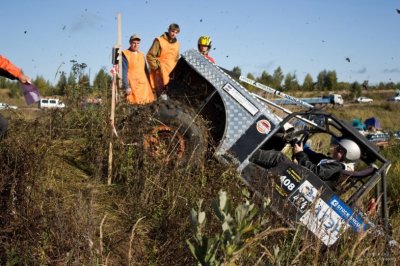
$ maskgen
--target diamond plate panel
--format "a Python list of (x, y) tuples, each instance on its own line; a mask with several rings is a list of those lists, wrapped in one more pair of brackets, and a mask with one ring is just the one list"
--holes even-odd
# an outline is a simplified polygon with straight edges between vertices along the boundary
[[(226, 124), (225, 135), (216, 152), (219, 154), (224, 154), (245, 132), (262, 113), (269, 119), (272, 124), (277, 125), (280, 119), (274, 114), (263, 104), (238, 83), (217, 66), (213, 64), (196, 50), (192, 49), (187, 51), (182, 55), (189, 64), (200, 74), (204, 77), (217, 89), (225, 105), (226, 113)], [(238, 92), (239, 94), (236, 99), (223, 88), (227, 84), (231, 84), (234, 93)], [(255, 114), (251, 114), (246, 106), (243, 102), (247, 102), (258, 110)], [(242, 96), (244, 100), (241, 105), (238, 100), (242, 99)]]

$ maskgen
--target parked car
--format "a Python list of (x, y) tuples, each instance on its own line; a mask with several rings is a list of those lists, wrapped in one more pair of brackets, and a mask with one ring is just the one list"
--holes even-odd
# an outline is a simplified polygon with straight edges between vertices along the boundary
[(18, 107), (13, 105), (10, 105), (6, 103), (0, 103), (0, 109), (18, 109)]
[(39, 108), (43, 109), (44, 108), (65, 108), (65, 104), (61, 102), (61, 100), (53, 98), (44, 98), (39, 101)]
[(400, 101), (400, 96), (395, 96), (390, 98), (389, 97), (388, 101), (395, 101), (396, 102)]
[(366, 103), (373, 102), (373, 99), (366, 97), (360, 96), (362, 97), (358, 97), (356, 100), (356, 102), (361, 103)]
[(393, 138), (399, 140), (400, 140), (400, 131), (397, 131), (393, 132)]

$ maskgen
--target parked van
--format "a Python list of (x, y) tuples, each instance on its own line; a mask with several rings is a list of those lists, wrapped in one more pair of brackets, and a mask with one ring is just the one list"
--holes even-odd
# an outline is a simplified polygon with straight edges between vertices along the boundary
[(44, 98), (39, 101), (39, 108), (65, 108), (65, 104), (61, 102), (61, 100), (60, 99), (48, 98)]

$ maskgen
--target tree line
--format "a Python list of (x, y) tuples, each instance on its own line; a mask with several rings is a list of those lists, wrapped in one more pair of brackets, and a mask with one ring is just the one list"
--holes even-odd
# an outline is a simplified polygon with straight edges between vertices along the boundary
[[(271, 87), (275, 89), (288, 92), (293, 91), (347, 91), (352, 96), (356, 97), (360, 96), (363, 90), (400, 90), (400, 82), (396, 83), (392, 82), (386, 83), (381, 82), (376, 85), (369, 85), (367, 80), (362, 83), (356, 82), (351, 83), (338, 81), (336, 71), (332, 70), (324, 70), (318, 73), (315, 81), (310, 74), (307, 74), (301, 85), (295, 73), (290, 73), (284, 74), (281, 67), (277, 67), (271, 74), (264, 70), (258, 77), (250, 73), (246, 77)], [(98, 96), (103, 92), (111, 87), (112, 78), (104, 67), (96, 73), (92, 85), (89, 76), (86, 72), (87, 66), (85, 63), (80, 63), (71, 59), (72, 66), (70, 72), (60, 71), (57, 74), (59, 75), (58, 82), (54, 85), (39, 75), (32, 81), (39, 90), (42, 96), (47, 96), (58, 95), (62, 96), (71, 95), (77, 96), (90, 95)], [(2, 77), (0, 77), (0, 88), (6, 88), (10, 89), (11, 98), (20, 96), (20, 91), (18, 83)], [(235, 66), (230, 73), (238, 79), (242, 74), (240, 67)], [(248, 84), (241, 84), (247, 89), (251, 91), (256, 90)]]
[[(363, 90), (400, 90), (400, 82), (396, 83), (392, 82), (387, 83), (381, 82), (376, 85), (370, 85), (366, 79), (363, 83), (355, 82), (350, 83), (348, 82), (338, 81), (336, 71), (332, 70), (330, 71), (326, 70), (320, 71), (315, 81), (310, 74), (306, 74), (302, 84), (299, 83), (296, 74), (290, 73), (285, 75), (280, 67), (277, 67), (271, 74), (266, 71), (263, 71), (260, 76), (256, 77), (252, 73), (247, 74), (247, 78), (254, 80), (278, 90), (287, 92), (294, 91), (331, 91), (335, 92), (340, 91), (347, 91), (351, 96), (356, 97), (360, 96)], [(234, 67), (232, 71), (233, 75), (237, 78), (242, 75), (240, 67)], [(244, 87), (251, 91), (255, 89), (250, 85), (244, 83)]]
[[(41, 97), (52, 96), (56, 95), (59, 96), (73, 96), (70, 98), (82, 98), (90, 95), (95, 97), (99, 97), (111, 87), (112, 78), (105, 68), (100, 69), (97, 73), (96, 72), (92, 85), (89, 76), (86, 72), (87, 65), (84, 63), (80, 63), (74, 60), (71, 60), (72, 66), (70, 72), (60, 71), (58, 73), (58, 82), (54, 85), (52, 84), (42, 76), (38, 76), (31, 81), (38, 89)], [(0, 88), (8, 88), (10, 91), (11, 97), (21, 97), (21, 92), (17, 81), (11, 81), (3, 77), (0, 77)]]

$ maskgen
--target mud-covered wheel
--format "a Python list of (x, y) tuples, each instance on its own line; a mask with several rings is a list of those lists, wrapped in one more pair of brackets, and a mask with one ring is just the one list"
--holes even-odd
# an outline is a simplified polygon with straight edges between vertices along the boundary
[(0, 117), (0, 139), (4, 136), (7, 130), (8, 126), (8, 122), (1, 114)]
[(167, 101), (158, 103), (152, 106), (153, 110), (153, 114), (149, 132), (144, 137), (144, 149), (152, 156), (159, 158), (167, 164), (175, 164), (191, 166), (201, 166), (204, 162), (208, 145), (208, 136), (205, 124), (202, 118), (198, 116), (188, 108), (183, 106), (176, 102)]

